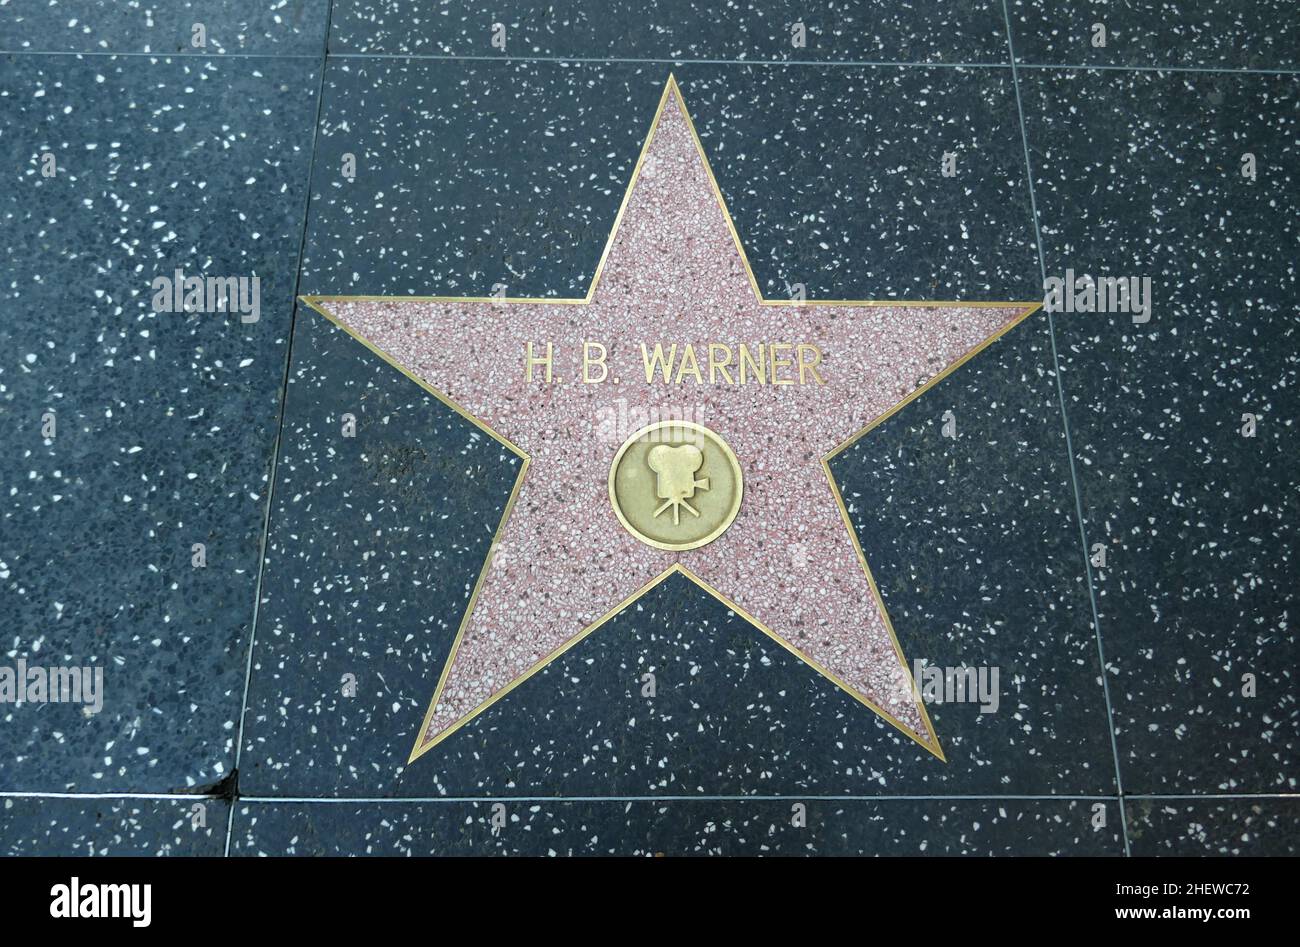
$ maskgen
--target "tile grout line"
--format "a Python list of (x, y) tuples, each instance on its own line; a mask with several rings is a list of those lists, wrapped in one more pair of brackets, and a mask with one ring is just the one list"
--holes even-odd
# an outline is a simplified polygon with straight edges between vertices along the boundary
[[(1300, 69), (1239, 67), (1065, 63), (1032, 63), (878, 60), (785, 60), (604, 56), (510, 56), (479, 54), (342, 52), (327, 54), (330, 59), (377, 59), (443, 61), (526, 63), (632, 64), (762, 66), (774, 67), (797, 66), (833, 68), (878, 67), (975, 69), (1042, 69), (1046, 70), (1193, 73), (1233, 75), (1300, 76)], [(317, 59), (314, 54), (188, 51), (153, 52), (89, 50), (0, 50), (0, 56), (21, 56), (177, 59)]]
[(149, 792), (126, 791), (80, 792), (74, 791), (6, 790), (0, 792), (0, 799), (40, 798), (45, 799), (131, 799), (154, 800), (224, 800), (225, 796), (213, 793)]
[(312, 129), (311, 147), (305, 185), (301, 235), (291, 308), (276, 434), (267, 483), (268, 487), (246, 665), (246, 671), (236, 738), (232, 788), (223, 857), (229, 857), (236, 809), (240, 798), (238, 777), (242, 759), (242, 752), (262, 595), (262, 589), (269, 544), (269, 531), (273, 507), (275, 486), (282, 443), (292, 367), (292, 353), (310, 210), (312, 183), (322, 114), (333, 0), (327, 12), (320, 58), (317, 106)]
[[(603, 796), (595, 795), (551, 796), (546, 795), (420, 796), (337, 796), (239, 796), (239, 802), (261, 804), (405, 804), (527, 802), (575, 803), (680, 802), (777, 802), (781, 801), (854, 802), (889, 801), (1080, 801), (1117, 799), (1115, 794), (1052, 795), (978, 794), (900, 794), (896, 795), (830, 794), (805, 794), (740, 795), (736, 794)], [(178, 801), (203, 800), (226, 800), (222, 795), (174, 793), (114, 793), (0, 792), (0, 798), (113, 799), (169, 800)]]
[[(854, 67), (887, 66), (929, 68), (1009, 69), (1011, 64), (1004, 62), (976, 62), (881, 60), (778, 60), (610, 56), (511, 55), (487, 54), (401, 53), (367, 52), (338, 52), (327, 54), (331, 59), (358, 59), (471, 62), (582, 64), (775, 66)], [(59, 57), (119, 57), (169, 59), (191, 58), (202, 59), (316, 59), (315, 55), (291, 53), (215, 53), (208, 51), (183, 51), (161, 52), (117, 51), (0, 50), (0, 55), (21, 55)]]
[(1173, 73), (1196, 73), (1237, 75), (1300, 76), (1300, 69), (1237, 67), (1189, 66), (1095, 64), (1038, 63), (1014, 63), (1014, 69), (1036, 69), (1074, 71), (1101, 71)]
[[(1074, 456), (1052, 312), (1044, 306), (1047, 315), (1052, 356), (1066, 450), (1074, 499), (1090, 606), (1099, 660), (1099, 668), (1107, 714), (1107, 726), (1113, 756), (1119, 813), (1125, 856), (1131, 856), (1117, 737), (1115, 733), (1113, 707), (1109, 692), (1108, 674), (1101, 632), (1094, 581), (1088, 550), (1081, 493)], [(1015, 54), (1012, 28), (1006, 0), (1002, 0), (1009, 55), (1026, 168), (1026, 181), (1029, 193), (1041, 280), (1046, 283), (1045, 255), (1033, 183), (1033, 172)]]
[(746, 795), (666, 795), (604, 796), (592, 795), (558, 796), (501, 795), (495, 796), (389, 797), (243, 797), (244, 802), (256, 804), (379, 804), (405, 803), (422, 804), (447, 803), (602, 803), (769, 802), (801, 801), (808, 802), (969, 801), (1083, 801), (1116, 799), (1117, 795), (978, 795), (870, 795), (852, 794), (838, 795), (798, 794)]
[(313, 54), (293, 53), (269, 53), (193, 51), (185, 50), (179, 51), (157, 52), (127, 50), (119, 51), (97, 50), (12, 50), (0, 49), (0, 55), (9, 56), (23, 56), (116, 58), (179, 59), (183, 58), (202, 59), (275, 59), (293, 60), (297, 59), (312, 60), (320, 58)]
[(810, 801), (823, 802), (922, 801), (945, 802), (976, 801), (1015, 801), (1038, 802), (1138, 799), (1155, 801), (1248, 800), (1283, 800), (1300, 802), (1300, 793), (1138, 794), (1123, 796), (1116, 794), (976, 794), (901, 794), (893, 795), (837, 794), (707, 795), (618, 796), (579, 795), (569, 796), (507, 796), (373, 797), (327, 797), (249, 796), (241, 797), (244, 802), (259, 804), (343, 804), (525, 802), (569, 803), (574, 802), (613, 803), (640, 802), (730, 802)]
[[(606, 796), (594, 795), (512, 796), (508, 795), (452, 796), (240, 796), (238, 801), (260, 804), (401, 804), (515, 802), (592, 803), (733, 801), (740, 802), (789, 801), (850, 802), (889, 801), (1078, 801), (1119, 799), (1117, 794), (975, 794), (862, 794), (678, 795)], [(81, 792), (0, 790), (0, 799), (129, 799), (183, 802), (197, 800), (230, 801), (227, 796), (212, 793), (140, 792), (123, 791)], [(1255, 793), (1207, 793), (1125, 794), (1125, 800), (1178, 801), (1209, 801), (1286, 800), (1300, 802), (1300, 793), (1259, 792)]]
[(766, 60), (656, 57), (506, 56), (479, 54), (431, 54), (340, 52), (331, 54), (331, 58), (350, 59), (386, 59), (443, 61), (584, 64), (601, 64), (605, 63), (683, 66), (699, 65), (848, 68), (875, 67), (975, 69), (993, 69), (1008, 70), (1023, 68), (1076, 71), (1115, 71), (1300, 76), (1300, 69), (1236, 67), (1098, 64), (1074, 63), (1026, 63), (962, 61), (854, 60)]
[(903, 67), (969, 69), (1009, 69), (1011, 64), (1004, 62), (869, 60), (779, 60), (659, 57), (526, 55), (522, 56), (475, 54), (339, 52), (332, 54), (332, 58), (352, 59), (526, 63), (655, 65), (684, 66), (699, 65), (850, 68), (857, 67)]

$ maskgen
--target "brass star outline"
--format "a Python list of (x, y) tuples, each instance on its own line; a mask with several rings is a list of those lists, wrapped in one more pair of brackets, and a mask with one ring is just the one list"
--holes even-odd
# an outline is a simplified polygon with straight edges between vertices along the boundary
[[(329, 295), (301, 295), (301, 301), (521, 459), (521, 466), (467, 605), (408, 761), (409, 765), (491, 707), (674, 574), (681, 574), (941, 761), (947, 761), (912, 674), (830, 466), (831, 460), (1028, 318), (1042, 306), (1042, 302), (973, 302), (920, 300), (797, 300), (764, 298), (675, 76), (670, 73), (589, 287), (582, 298)], [(906, 679), (930, 741), (923, 741), (893, 715), (786, 640), (684, 565), (673, 564), (426, 743), (422, 742), (439, 701), (463, 637), (531, 462), (527, 453), (449, 397), (403, 367), (377, 347), (333, 316), (324, 305), (333, 302), (393, 302), (492, 303), (504, 305), (586, 305), (591, 304), (663, 112), (674, 95), (759, 306), (824, 307), (943, 307), (1021, 309), (1025, 311), (821, 457), (821, 465)]]

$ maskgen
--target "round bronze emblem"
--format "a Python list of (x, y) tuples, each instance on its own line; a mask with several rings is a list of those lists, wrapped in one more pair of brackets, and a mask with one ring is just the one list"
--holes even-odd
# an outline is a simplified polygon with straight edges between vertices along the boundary
[(661, 549), (680, 551), (701, 547), (717, 538), (732, 524), (739, 510), (743, 491), (741, 468), (734, 453), (720, 436), (702, 425), (685, 421), (668, 420), (649, 425), (633, 433), (618, 450), (610, 469), (608, 484), (612, 506), (622, 525), (641, 541)]

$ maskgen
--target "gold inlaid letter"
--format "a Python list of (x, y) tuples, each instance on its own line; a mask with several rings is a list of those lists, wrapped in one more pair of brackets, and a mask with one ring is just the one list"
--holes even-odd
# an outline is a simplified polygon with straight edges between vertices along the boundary
[(748, 374), (752, 374), (760, 384), (765, 384), (767, 376), (767, 364), (765, 356), (765, 346), (762, 342), (757, 345), (757, 360), (751, 355), (749, 347), (742, 342), (739, 346), (739, 384), (745, 384), (748, 379)]
[(534, 355), (533, 344), (531, 340), (526, 343), (525, 365), (526, 369), (526, 380), (529, 382), (533, 381), (533, 371), (534, 365), (545, 365), (545, 382), (549, 384), (552, 380), (553, 346), (551, 342), (546, 342), (546, 354), (543, 358)]
[(688, 343), (684, 348), (681, 361), (676, 376), (676, 383), (680, 384), (685, 374), (693, 374), (697, 385), (704, 382), (696, 358), (693, 345)]
[(780, 373), (781, 369), (793, 368), (793, 359), (780, 357), (778, 353), (791, 351), (794, 347), (791, 343), (770, 343), (769, 350), (771, 369), (771, 380), (773, 385), (791, 385), (795, 383), (793, 377), (781, 377)]
[[(584, 343), (583, 374), (583, 381), (588, 384), (604, 382), (608, 374), (608, 368), (606, 364), (607, 350), (603, 343), (589, 341)], [(598, 377), (591, 377), (591, 370), (594, 366), (600, 373)], [(598, 351), (598, 355), (593, 357), (593, 350)]]
[(709, 380), (711, 384), (716, 384), (719, 373), (728, 385), (735, 383), (727, 367), (732, 364), (733, 354), (731, 349), (727, 344), (717, 343), (709, 343)]
[[(810, 373), (818, 385), (825, 385), (825, 381), (817, 371), (816, 366), (820, 364), (822, 355), (819, 349), (815, 344), (807, 343), (800, 343), (797, 347), (797, 351), (799, 370), (799, 384), (805, 384), (805, 372)], [(805, 360), (805, 354), (811, 355), (811, 360)]]
[(653, 356), (650, 355), (645, 343), (641, 343), (641, 348), (647, 383), (652, 383), (657, 366), (661, 371), (664, 383), (670, 382), (672, 368), (675, 358), (677, 347), (675, 343), (671, 345), (667, 357), (664, 357), (662, 346), (659, 342), (655, 344)]

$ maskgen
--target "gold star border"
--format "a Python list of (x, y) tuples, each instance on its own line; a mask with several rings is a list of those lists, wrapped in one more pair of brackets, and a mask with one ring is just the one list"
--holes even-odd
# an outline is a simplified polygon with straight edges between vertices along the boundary
[[(966, 302), (919, 300), (813, 300), (765, 299), (674, 75), (670, 73), (586, 295), (581, 298), (519, 297), (304, 295), (298, 299), (523, 460), (474, 588), (406, 765), (414, 762), (589, 636), (672, 575), (681, 574), (944, 763), (946, 759), (919, 691), (829, 465), (831, 460), (1036, 312), (1042, 302)], [(422, 743), (452, 667), (530, 463), (530, 455), (446, 395), (422, 380), (332, 315), (324, 305), (334, 302), (416, 302), (524, 305), (588, 305), (592, 301), (663, 112), (674, 94), (755, 296), (761, 306), (824, 307), (1022, 308), (1026, 311), (823, 456), (821, 465), (909, 685), (930, 741), (922, 740), (889, 712), (793, 645), (679, 562), (669, 567), (430, 741)]]

